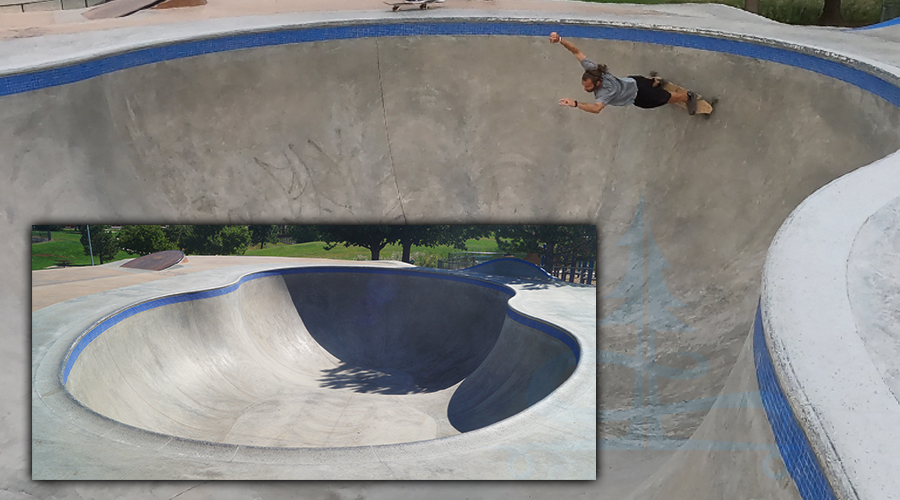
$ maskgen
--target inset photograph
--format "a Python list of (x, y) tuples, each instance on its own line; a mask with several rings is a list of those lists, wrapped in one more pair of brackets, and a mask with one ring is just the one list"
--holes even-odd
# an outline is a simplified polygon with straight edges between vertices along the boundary
[(32, 225), (32, 475), (39, 480), (309, 479), (328, 480), (392, 480), (397, 479), (588, 480), (596, 478), (596, 435), (597, 231), (594, 225), (192, 225)]

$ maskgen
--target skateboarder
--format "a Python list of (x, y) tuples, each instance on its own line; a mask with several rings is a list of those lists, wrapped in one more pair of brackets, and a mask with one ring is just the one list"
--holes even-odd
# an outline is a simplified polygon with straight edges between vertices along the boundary
[(654, 80), (641, 76), (631, 76), (624, 78), (619, 78), (609, 73), (605, 65), (599, 65), (589, 59), (574, 45), (553, 32), (550, 36), (550, 43), (559, 43), (576, 56), (585, 71), (582, 77), (582, 83), (585, 91), (594, 94), (597, 102), (588, 103), (566, 98), (558, 100), (561, 106), (575, 107), (587, 112), (598, 113), (608, 105), (617, 106), (625, 106), (631, 104), (643, 108), (653, 108), (672, 103), (686, 103), (690, 115), (696, 111), (696, 95), (690, 91), (671, 93), (663, 89), (661, 85), (654, 86)]

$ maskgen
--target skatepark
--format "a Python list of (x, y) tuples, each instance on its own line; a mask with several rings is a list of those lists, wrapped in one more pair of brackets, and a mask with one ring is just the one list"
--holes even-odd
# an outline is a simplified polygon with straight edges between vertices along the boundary
[[(119, 478), (208, 477), (213, 474), (232, 479), (407, 479), (426, 478), (515, 479), (515, 475), (591, 479), (595, 474), (595, 287), (555, 281), (530, 263), (515, 260), (503, 275), (484, 272), (502, 261), (457, 272), (429, 271), (389, 260), (366, 264), (331, 261), (316, 265), (304, 259), (190, 256), (190, 262), (147, 282), (87, 295), (35, 311), (34, 326), (42, 400), (56, 416), (77, 415), (77, 437), (64, 444), (41, 422), (33, 430), (67, 448), (66, 454), (35, 452), (34, 475), (49, 478)], [(102, 281), (135, 273), (113, 263), (91, 278), (92, 269), (72, 270), (68, 279)], [(39, 287), (64, 288), (67, 283), (48, 283)], [(96, 460), (97, 452), (114, 459)]]
[[(557, 446), (491, 453), (523, 428), (579, 409), (570, 377), (523, 411), (456, 435), (451, 420), (382, 442), (349, 440), (328, 453), (303, 445), (302, 458), (255, 452), (254, 443), (219, 440), (132, 420), (155, 437), (97, 430), (111, 421), (87, 411), (57, 387), (59, 363), (41, 363), (52, 349), (61, 361), (71, 345), (60, 341), (61, 310), (84, 310), (74, 328), (85, 333), (102, 315), (147, 299), (112, 281), (95, 293), (66, 295), (66, 287), (87, 290), (92, 280), (70, 280), (57, 300), (43, 296), (51, 288), (31, 287), (32, 318), (25, 320), (26, 299), (13, 297), (4, 306), (7, 337), (29, 339), (6, 348), (12, 401), (31, 406), (7, 417), (6, 436), (18, 452), (2, 458), (13, 489), (40, 497), (86, 487), (96, 497), (126, 492), (150, 498), (293, 496), (300, 490), (310, 498), (523, 498), (896, 498), (900, 417), (896, 371), (897, 228), (900, 174), (900, 34), (896, 25), (867, 30), (788, 27), (724, 6), (594, 5), (536, 1), (447, 2), (437, 9), (394, 13), (356, 1), (329, 10), (313, 1), (307, 11), (268, 4), (251, 13), (236, 6), (179, 14), (137, 15), (84, 28), (61, 14), (40, 27), (8, 29), (2, 43), (2, 119), (15, 132), (4, 137), (0, 154), (12, 182), (2, 188), (6, 229), (15, 235), (22, 225), (61, 219), (195, 222), (418, 223), (595, 223), (601, 235), (600, 281), (596, 291), (596, 464), (584, 459), (579, 439)], [(546, 36), (555, 30), (619, 75), (658, 73), (719, 101), (711, 118), (690, 117), (681, 109), (608, 108), (596, 116), (557, 106), (559, 97), (583, 97), (578, 62)], [(596, 466), (596, 480), (549, 483), (491, 482), (242, 484), (200, 483), (32, 483), (31, 475), (68, 480), (74, 461), (90, 476), (107, 479), (250, 478), (384, 479), (385, 470), (410, 479), (468, 479), (468, 456), (494, 463), (511, 479), (540, 479), (542, 473), (559, 474), (542, 456)], [(230, 265), (205, 275), (204, 290), (230, 285), (251, 272)], [(194, 290), (174, 277), (154, 281), (159, 297)], [(6, 269), (3, 275), (25, 292), (40, 279)], [(165, 448), (183, 437), (219, 445)], [(523, 281), (510, 301), (540, 296)], [(278, 294), (246, 293), (290, 302), (290, 286)], [(277, 280), (252, 280), (242, 286), (274, 285)], [(398, 387), (422, 387), (420, 382), (397, 379)], [(25, 251), (9, 238), (8, 255)], [(122, 410), (96, 403), (98, 413)], [(414, 394), (426, 399), (448, 388)], [(452, 443), (439, 452), (428, 444)], [(54, 203), (35, 200), (35, 190)]]

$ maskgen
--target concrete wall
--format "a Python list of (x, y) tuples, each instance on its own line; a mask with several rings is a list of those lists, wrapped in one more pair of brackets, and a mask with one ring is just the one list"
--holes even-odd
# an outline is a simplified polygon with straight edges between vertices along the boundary
[[(500, 290), (462, 282), (430, 279), (426, 276), (405, 276), (397, 274), (330, 273), (316, 274), (303, 273), (285, 276), (285, 281), (299, 315), (311, 337), (323, 348), (347, 365), (401, 371), (412, 378), (409, 390), (437, 391), (456, 385), (480, 365), (496, 343), (506, 317), (506, 303), (511, 295)], [(400, 394), (405, 389), (396, 387)]]
[(28, 1), (24, 0), (0, 0), (0, 14), (7, 13), (41, 11), (66, 10), (73, 9), (82, 9), (104, 3), (109, 0), (32, 0)]

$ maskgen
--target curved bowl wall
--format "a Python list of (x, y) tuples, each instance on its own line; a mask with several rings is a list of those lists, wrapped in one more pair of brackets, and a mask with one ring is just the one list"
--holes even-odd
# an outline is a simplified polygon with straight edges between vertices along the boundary
[(81, 403), (104, 416), (143, 429), (169, 435), (218, 443), (292, 447), (334, 447), (397, 443), (444, 437), (487, 426), (533, 405), (560, 384), (574, 371), (577, 348), (514, 319), (519, 315), (506, 309), (512, 290), (487, 281), (418, 272), (304, 268), (251, 275), (232, 287), (159, 299), (128, 309), (84, 336), (71, 352), (63, 371), (66, 389)]
[[(714, 25), (704, 36), (686, 19), (680, 28), (648, 19), (638, 27), (609, 26), (602, 21), (545, 24), (531, 20), (337, 22), (331, 26), (276, 27), (272, 31), (183, 41), (6, 79), (0, 119), (20, 136), (36, 138), (0, 148), (0, 162), (14, 166), (10, 187), (25, 192), (37, 184), (58, 195), (51, 206), (41, 202), (40, 213), (49, 217), (80, 213), (143, 220), (147, 213), (174, 220), (296, 220), (310, 223), (473, 222), (599, 222), (601, 249), (598, 295), (610, 298), (602, 302), (604, 350), (600, 397), (612, 441), (628, 435), (635, 402), (635, 367), (624, 355), (634, 352), (644, 304), (633, 301), (646, 284), (658, 302), (654, 350), (659, 363), (697, 377), (658, 377), (658, 404), (711, 401), (722, 392), (730, 375), (740, 375), (739, 355), (753, 320), (765, 254), (780, 224), (809, 194), (839, 177), (884, 158), (900, 148), (900, 93), (895, 76), (869, 58), (819, 50), (806, 33), (773, 40), (723, 33)], [(555, 29), (621, 76), (657, 70), (664, 77), (720, 100), (711, 119), (692, 118), (673, 106), (651, 111), (609, 107), (599, 117), (556, 106), (558, 98), (581, 96), (579, 65), (564, 50), (545, 39)], [(466, 383), (480, 376), (477, 368), (455, 391), (465, 400), (447, 404), (448, 421), (461, 428), (478, 427), (468, 410), (490, 400)], [(666, 420), (660, 425), (670, 443), (690, 440), (709, 416), (708, 406)], [(666, 476), (697, 479), (693, 456), (657, 475), (659, 499), (671, 494)], [(729, 461), (709, 452), (707, 462), (749, 471), (769, 452)], [(735, 496), (713, 471), (707, 480), (688, 480), (689, 486), (721, 487), (710, 498)], [(773, 441), (767, 425), (755, 425), (750, 434), (761, 443)], [(486, 453), (478, 463), (460, 457), (458, 467), (482, 468), (493, 459)], [(697, 359), (710, 361), (696, 370)]]

